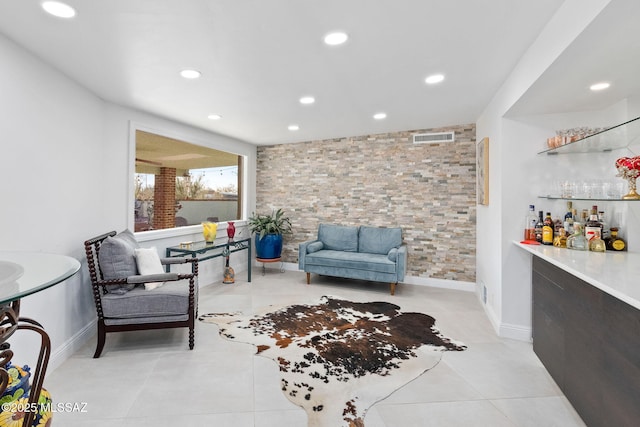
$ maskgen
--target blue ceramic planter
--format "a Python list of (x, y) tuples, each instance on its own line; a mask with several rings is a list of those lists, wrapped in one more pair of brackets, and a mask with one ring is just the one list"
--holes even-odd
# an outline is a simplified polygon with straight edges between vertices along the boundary
[(282, 250), (282, 235), (268, 234), (261, 238), (259, 234), (255, 234), (255, 238), (256, 254), (257, 258), (264, 259), (271, 259), (280, 258)]

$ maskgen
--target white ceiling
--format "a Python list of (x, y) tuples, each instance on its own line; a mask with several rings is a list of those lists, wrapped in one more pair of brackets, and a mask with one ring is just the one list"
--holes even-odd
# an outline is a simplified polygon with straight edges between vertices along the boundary
[[(455, 1), (405, 0), (67, 0), (79, 12), (75, 18), (66, 21), (43, 13), (39, 0), (1, 0), (0, 5), (0, 31), (104, 99), (257, 144), (281, 143), (474, 123), (500, 85), (561, 4), (563, 0), (459, 0)], [(607, 45), (620, 39), (620, 49), (637, 56), (639, 39), (637, 20), (638, 0), (620, 0), (637, 14), (619, 17), (604, 41), (601, 33), (617, 17), (609, 16), (547, 73), (514, 111), (534, 115), (547, 106), (549, 94), (564, 96), (567, 68), (583, 67), (585, 50), (608, 54)], [(334, 30), (345, 30), (351, 37), (345, 45), (330, 48), (322, 43), (323, 35)], [(179, 76), (180, 69), (194, 68), (202, 72), (202, 78), (188, 81)], [(435, 86), (425, 85), (424, 78), (433, 73), (445, 73), (445, 82)], [(297, 100), (304, 95), (314, 95), (317, 103), (304, 107)], [(625, 70), (625, 80), (637, 80), (637, 69)], [(389, 117), (376, 122), (371, 115), (384, 110)], [(627, 50), (626, 33), (637, 36)], [(206, 118), (213, 112), (224, 117), (215, 122)], [(301, 127), (296, 133), (286, 129), (293, 122)], [(623, 69), (619, 61), (614, 64), (617, 70)], [(592, 77), (581, 72), (581, 80)], [(576, 106), (561, 104), (562, 109)]]

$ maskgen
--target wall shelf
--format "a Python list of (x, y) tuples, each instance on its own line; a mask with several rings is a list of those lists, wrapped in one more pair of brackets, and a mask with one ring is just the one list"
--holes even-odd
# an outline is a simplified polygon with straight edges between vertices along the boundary
[(595, 201), (612, 202), (610, 201), (617, 202), (635, 202), (640, 201), (640, 199), (632, 199), (610, 198), (589, 198), (571, 197), (571, 198), (549, 195), (541, 195), (537, 197), (539, 198), (551, 200), (555, 200), (578, 201)]
[(558, 147), (544, 150), (537, 154), (555, 155), (560, 154), (590, 153), (607, 152), (628, 147), (640, 143), (640, 117), (636, 118), (573, 142), (562, 145)]

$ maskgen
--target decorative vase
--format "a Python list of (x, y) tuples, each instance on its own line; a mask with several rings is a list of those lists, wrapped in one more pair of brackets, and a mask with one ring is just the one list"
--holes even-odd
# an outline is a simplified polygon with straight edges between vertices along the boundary
[(230, 241), (234, 239), (233, 238), (235, 234), (236, 229), (235, 228), (234, 222), (230, 221), (228, 221), (227, 230), (227, 235)]
[(268, 234), (260, 238), (260, 234), (256, 234), (255, 239), (256, 253), (256, 257), (260, 259), (276, 259), (281, 257), (282, 247), (282, 234)]
[(202, 222), (204, 239), (207, 244), (211, 244), (215, 241), (217, 233), (217, 223), (211, 222)]

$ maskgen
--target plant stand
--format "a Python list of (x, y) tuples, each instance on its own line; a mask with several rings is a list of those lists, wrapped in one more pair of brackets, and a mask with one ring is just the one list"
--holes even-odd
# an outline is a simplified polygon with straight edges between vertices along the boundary
[(284, 273), (284, 263), (281, 259), (281, 257), (277, 257), (279, 258), (272, 258), (268, 259), (256, 258), (256, 261), (262, 263), (262, 275), (264, 276), (266, 272), (266, 263), (268, 263), (281, 262), (280, 271), (282, 273)]

